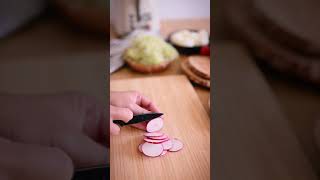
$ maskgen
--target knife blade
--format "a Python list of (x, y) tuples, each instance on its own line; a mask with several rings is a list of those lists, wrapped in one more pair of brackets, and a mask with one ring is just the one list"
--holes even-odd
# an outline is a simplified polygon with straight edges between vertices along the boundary
[(148, 114), (144, 114), (134, 115), (132, 119), (126, 123), (124, 121), (120, 120), (113, 120), (113, 123), (117, 124), (122, 127), (122, 126), (134, 124), (150, 120), (157, 118), (163, 115), (163, 113), (146, 113)]

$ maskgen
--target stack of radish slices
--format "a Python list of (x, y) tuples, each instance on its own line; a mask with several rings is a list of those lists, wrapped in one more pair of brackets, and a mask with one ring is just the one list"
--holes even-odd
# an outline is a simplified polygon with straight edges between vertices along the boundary
[(144, 134), (144, 143), (140, 144), (139, 147), (139, 151), (143, 153), (145, 155), (151, 157), (156, 157), (165, 155), (168, 152), (176, 152), (182, 149), (183, 147), (183, 143), (177, 139), (171, 139), (165, 134), (161, 132), (149, 132)]

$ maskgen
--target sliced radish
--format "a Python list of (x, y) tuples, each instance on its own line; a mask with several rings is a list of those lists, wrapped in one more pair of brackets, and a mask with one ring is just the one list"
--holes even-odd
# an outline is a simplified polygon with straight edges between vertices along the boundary
[(170, 140), (163, 142), (162, 145), (164, 149), (164, 150), (168, 150), (173, 147), (173, 142)]
[(162, 135), (162, 136), (151, 137), (147, 137), (150, 139), (161, 140), (170, 138), (166, 135)]
[(149, 137), (154, 137), (163, 136), (164, 134), (165, 133), (157, 132), (153, 132), (151, 133), (145, 133), (144, 136)]
[(169, 151), (165, 150), (164, 150), (160, 156), (166, 155), (165, 154)]
[(148, 132), (155, 132), (161, 130), (163, 126), (163, 122), (162, 118), (156, 118), (148, 122), (146, 129)]
[(142, 145), (144, 144), (140, 144), (138, 147), (139, 151), (142, 152)]
[(181, 150), (183, 147), (183, 143), (177, 139), (173, 139), (171, 140), (173, 144), (171, 148), (170, 147), (169, 151), (174, 152)]
[(147, 156), (151, 157), (155, 157), (160, 156), (163, 152), (163, 148), (161, 144), (154, 144), (146, 142), (146, 143), (143, 144), (141, 148), (144, 155), (145, 154)]
[(168, 138), (166, 139), (158, 140), (146, 138), (144, 138), (144, 141), (151, 143), (154, 143), (159, 144), (157, 143), (162, 143), (169, 140)]

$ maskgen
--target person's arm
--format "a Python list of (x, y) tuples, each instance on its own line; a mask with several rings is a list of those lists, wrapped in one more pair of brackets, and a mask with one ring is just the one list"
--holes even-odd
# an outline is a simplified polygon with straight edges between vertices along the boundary
[(31, 144), (17, 143), (0, 137), (0, 178), (2, 180), (20, 180), (24, 179), (41, 180), (71, 180), (73, 173), (73, 166), (72, 161), (64, 152), (57, 148), (50, 147)]

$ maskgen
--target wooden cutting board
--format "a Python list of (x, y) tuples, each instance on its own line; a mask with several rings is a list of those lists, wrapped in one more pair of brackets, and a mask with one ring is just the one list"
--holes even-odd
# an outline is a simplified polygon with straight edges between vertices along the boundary
[(178, 76), (168, 76), (145, 78), (141, 78), (126, 80), (115, 80), (110, 82), (110, 87), (111, 91), (119, 91), (136, 90), (147, 96), (158, 105), (164, 114), (164, 127), (161, 131), (184, 142), (184, 147), (181, 151), (169, 153), (164, 156), (154, 158), (146, 157), (138, 151), (138, 146), (142, 141), (144, 132), (140, 130), (130, 127), (125, 127), (121, 129), (121, 134), (117, 136), (111, 136), (110, 162), (111, 166), (110, 173), (111, 180), (145, 180), (159, 179), (163, 180), (170, 179), (184, 180), (193, 179), (204, 180), (210, 178), (210, 120), (205, 110), (199, 100), (194, 89), (186, 77), (180, 75)]

